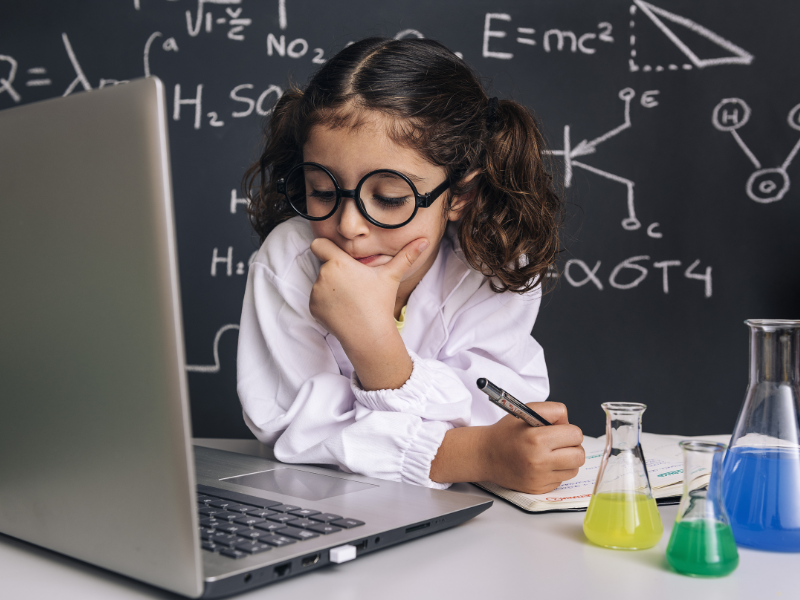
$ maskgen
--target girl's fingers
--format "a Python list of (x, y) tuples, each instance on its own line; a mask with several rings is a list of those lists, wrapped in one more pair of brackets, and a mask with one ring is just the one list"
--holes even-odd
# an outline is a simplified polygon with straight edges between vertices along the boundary
[(579, 446), (578, 447), (560, 448), (550, 453), (550, 468), (556, 472), (563, 470), (576, 470), (585, 463), (585, 454), (583, 448)]
[(409, 243), (394, 256), (391, 261), (382, 267), (386, 271), (399, 282), (405, 274), (429, 245), (428, 239), (423, 238), (418, 238)]
[(313, 254), (323, 263), (327, 262), (335, 257), (346, 253), (342, 250), (332, 241), (326, 238), (317, 238), (312, 241), (310, 248)]
[(581, 446), (583, 439), (583, 434), (579, 427), (572, 425), (553, 425), (553, 426), (533, 428), (526, 430), (522, 429), (529, 438), (538, 437), (541, 441), (542, 445), (553, 451), (560, 449), (574, 448), (583, 451)]
[(539, 414), (553, 425), (568, 424), (567, 408), (563, 403), (547, 401), (549, 402), (537, 402), (527, 403), (527, 406)]

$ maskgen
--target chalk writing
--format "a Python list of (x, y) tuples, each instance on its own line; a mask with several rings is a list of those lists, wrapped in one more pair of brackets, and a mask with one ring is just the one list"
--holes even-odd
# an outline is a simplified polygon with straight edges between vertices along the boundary
[[(149, 58), (150, 48), (152, 44), (157, 38), (162, 36), (161, 32), (157, 31), (151, 34), (145, 44), (143, 56), (144, 72), (145, 76), (149, 76), (151, 75)], [(163, 51), (168, 51), (177, 52), (179, 49), (177, 43), (172, 36), (163, 42), (162, 47)]]
[[(630, 21), (630, 32), (629, 39), (630, 49), (629, 68), (630, 72), (642, 71), (647, 72), (653, 71), (657, 72), (687, 70), (725, 64), (732, 64), (749, 65), (753, 59), (753, 55), (710, 30), (685, 17), (667, 11), (642, 0), (633, 0), (634, 4), (630, 5), (630, 14), (635, 17), (638, 8), (690, 61), (681, 63), (679, 68), (678, 61), (655, 65), (647, 64), (640, 66), (637, 61), (636, 36), (634, 32), (635, 20)], [(664, 22), (669, 22), (687, 29), (729, 53), (731, 55), (716, 58), (700, 59), (694, 51)]]
[(17, 103), (21, 100), (20, 96), (12, 85), (15, 79), (18, 66), (18, 64), (16, 60), (10, 56), (4, 55), (0, 55), (0, 62), (5, 62), (9, 64), (10, 69), (6, 77), (0, 79), (0, 94), (5, 92), (9, 94), (12, 98)]
[[(790, 186), (790, 181), (787, 170), (800, 149), (800, 138), (795, 144), (782, 164), (774, 168), (762, 168), (761, 163), (739, 135), (737, 130), (744, 126), (750, 120), (751, 110), (744, 100), (737, 98), (726, 98), (716, 105), (712, 113), (712, 124), (718, 130), (731, 133), (737, 143), (756, 169), (749, 177), (745, 187), (748, 197), (756, 202), (764, 204), (775, 202), (782, 199), (789, 190)], [(790, 111), (787, 118), (787, 122), (792, 129), (800, 131), (800, 104), (796, 104)]]
[[(566, 51), (590, 55), (595, 54), (598, 48), (591, 44), (597, 41), (604, 43), (613, 43), (612, 26), (610, 22), (602, 22), (597, 25), (598, 32), (587, 32), (579, 35), (570, 30), (551, 28), (544, 31), (541, 38), (541, 47), (545, 53)], [(484, 58), (494, 58), (504, 60), (511, 60), (515, 55), (511, 52), (494, 50), (490, 48), (492, 38), (501, 39), (507, 37), (508, 33), (502, 29), (493, 29), (493, 27), (499, 27), (503, 24), (493, 24), (494, 21), (512, 22), (512, 16), (506, 13), (485, 13), (484, 24), (482, 54)], [(515, 31), (522, 36), (515, 38), (517, 43), (527, 46), (537, 46), (537, 40), (533, 36), (537, 31), (532, 27), (517, 27)]]
[[(631, 127), (630, 104), (636, 93), (632, 88), (625, 88), (619, 92), (618, 96), (624, 103), (624, 122), (602, 135), (589, 141), (584, 139), (572, 148), (570, 133), (570, 126), (565, 124), (563, 138), (564, 150), (550, 150), (551, 154), (564, 157), (564, 184), (567, 188), (571, 186), (573, 174), (573, 167), (578, 167), (610, 180), (624, 184), (627, 189), (627, 204), (628, 216), (622, 220), (622, 227), (627, 230), (635, 230), (641, 228), (641, 222), (636, 218), (634, 203), (634, 181), (599, 169), (582, 162), (573, 159), (577, 157), (595, 153), (597, 146)], [(645, 108), (651, 108), (659, 104), (653, 99), (660, 91), (651, 89), (642, 95), (640, 102)], [(660, 233), (654, 234), (648, 227), (648, 236), (656, 238), (661, 237)]]
[(227, 38), (236, 41), (244, 41), (244, 28), (252, 24), (252, 19), (241, 17), (242, 7), (237, 8), (225, 7), (225, 17), (215, 17), (205, 6), (209, 4), (220, 5), (241, 5), (241, 0), (198, 0), (196, 16), (192, 17), (191, 11), (186, 11), (185, 15), (188, 34), (192, 37), (198, 36), (203, 25), (206, 33), (211, 33), (215, 25), (226, 25), (231, 26), (227, 33)]
[(186, 365), (185, 368), (187, 372), (206, 373), (218, 373), (220, 370), (219, 343), (222, 336), (226, 331), (235, 330), (239, 330), (239, 325), (235, 324), (228, 324), (219, 329), (216, 334), (213, 341), (213, 353), (214, 365)]
[[(647, 254), (628, 258), (622, 261), (615, 266), (608, 277), (608, 283), (611, 287), (622, 290), (628, 290), (638, 287), (647, 277), (650, 270), (644, 263), (652, 259)], [(581, 287), (591, 282), (600, 291), (604, 291), (604, 285), (600, 277), (601, 260), (596, 261), (593, 267), (580, 259), (570, 259), (565, 264), (563, 273), (566, 280), (573, 287)], [(712, 297), (712, 266), (707, 266), (703, 272), (695, 272), (701, 261), (697, 259), (688, 266), (683, 273), (685, 279), (702, 281), (704, 285), (703, 291), (705, 299)], [(661, 284), (664, 295), (670, 293), (669, 271), (670, 267), (680, 267), (683, 263), (679, 260), (654, 261), (651, 267), (662, 270)], [(579, 269), (583, 273), (576, 273), (574, 269)]]

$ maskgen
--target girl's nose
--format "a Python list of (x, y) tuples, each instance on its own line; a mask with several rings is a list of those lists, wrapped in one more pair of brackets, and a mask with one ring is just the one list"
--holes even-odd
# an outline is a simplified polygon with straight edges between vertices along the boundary
[(366, 235), (369, 231), (369, 224), (359, 211), (354, 198), (343, 198), (342, 204), (339, 210), (339, 220), (337, 229), (342, 236), (348, 239), (352, 239), (361, 235)]

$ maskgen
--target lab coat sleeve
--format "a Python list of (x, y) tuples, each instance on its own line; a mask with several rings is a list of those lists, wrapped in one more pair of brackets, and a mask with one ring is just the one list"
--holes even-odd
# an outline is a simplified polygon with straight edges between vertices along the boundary
[(351, 379), (357, 403), (375, 410), (390, 410), (419, 415), (425, 418), (445, 420), (456, 426), (493, 424), (507, 413), (490, 402), (475, 384), (478, 378), (485, 377), (524, 402), (545, 401), (549, 393), (549, 383), (542, 348), (531, 336), (539, 305), (539, 289), (524, 295), (511, 293), (497, 294), (490, 290), (487, 282), (454, 317), (450, 324), (447, 340), (435, 359), (423, 359), (409, 351), (414, 364), (412, 374), (404, 386), (395, 390), (363, 391), (355, 373)]
[(249, 271), (241, 321), (237, 365), (237, 387), (246, 422), (259, 440), (274, 447), (275, 457), (284, 462), (323, 464), (374, 477), (445, 489), (448, 484), (438, 484), (429, 480), (430, 465), (447, 430), (453, 426), (449, 419), (458, 420), (465, 409), (461, 406), (449, 411), (434, 406), (428, 413), (422, 406), (424, 398), (418, 389), (414, 392), (418, 410), (403, 411), (407, 404), (387, 405), (356, 402), (350, 379), (342, 375), (326, 339), (327, 332), (308, 313), (309, 284), (306, 291), (279, 279), (265, 264), (254, 262)]
[(477, 390), (477, 378), (486, 378), (523, 402), (541, 402), (547, 400), (550, 392), (548, 374), (542, 347), (531, 335), (541, 301), (541, 290), (537, 288), (528, 293), (476, 294), (475, 301), (467, 304), (453, 319), (448, 339), (438, 357), (470, 391), (472, 399), (471, 413), (473, 425), (492, 424), (507, 413), (491, 403), (482, 391)]

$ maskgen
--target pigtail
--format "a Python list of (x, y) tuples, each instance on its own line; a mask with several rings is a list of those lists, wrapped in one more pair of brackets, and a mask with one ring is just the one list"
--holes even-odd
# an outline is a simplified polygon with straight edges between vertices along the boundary
[(513, 101), (501, 99), (490, 113), (484, 139), (483, 168), (477, 182), (474, 200), (467, 205), (462, 216), (459, 237), (466, 259), (475, 268), (492, 279), (490, 285), (495, 292), (511, 291), (523, 293), (548, 282), (548, 276), (559, 250), (559, 231), (563, 221), (563, 210), (561, 198), (554, 188), (546, 164), (545, 142), (533, 116), (525, 107)]
[(263, 143), (263, 151), (258, 159), (244, 173), (241, 189), (244, 196), (248, 201), (247, 213), (251, 224), (262, 243), (270, 232), (280, 223), (289, 219), (295, 214), (275, 188), (274, 181), (285, 175), (291, 167), (303, 160), (297, 138), (303, 123), (303, 92), (296, 88), (290, 88), (276, 103), (264, 132)]

